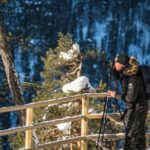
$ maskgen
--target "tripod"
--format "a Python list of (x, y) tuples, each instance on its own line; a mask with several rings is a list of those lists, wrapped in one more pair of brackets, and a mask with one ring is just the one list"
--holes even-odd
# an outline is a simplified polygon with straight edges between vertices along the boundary
[[(97, 142), (96, 146), (96, 150), (98, 150), (100, 139), (100, 138), (101, 132), (102, 134), (101, 142), (100, 145), (100, 150), (102, 150), (102, 148), (104, 137), (105, 129), (107, 122), (106, 123), (107, 113), (107, 104), (109, 100), (109, 97), (107, 97), (103, 100), (105, 101), (104, 105), (103, 114), (101, 120), (100, 126), (99, 129), (99, 133)], [(111, 87), (111, 78), (110, 69), (108, 66), (108, 74), (109, 82), (108, 86), (109, 84), (108, 88), (110, 91)], [(115, 99), (115, 103), (118, 109), (120, 115), (122, 118), (122, 115), (119, 104), (118, 103), (117, 99)], [(125, 123), (123, 119), (123, 123), (125, 127)], [(102, 131), (102, 127), (103, 127), (103, 131)]]

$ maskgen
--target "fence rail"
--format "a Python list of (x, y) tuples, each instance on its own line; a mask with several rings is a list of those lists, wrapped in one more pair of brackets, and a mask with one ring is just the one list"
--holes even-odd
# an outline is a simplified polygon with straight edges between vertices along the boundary
[[(43, 101), (31, 103), (29, 104), (12, 106), (10, 107), (6, 107), (0, 108), (0, 113), (15, 111), (26, 109), (26, 125), (21, 127), (19, 126), (14, 128), (10, 128), (6, 130), (0, 130), (0, 136), (2, 136), (25, 131), (25, 147), (19, 150), (29, 150), (40, 149), (50, 147), (54, 147), (63, 144), (75, 142), (80, 142), (80, 149), (83, 150), (87, 150), (87, 146), (88, 140), (94, 140), (98, 138), (97, 134), (92, 135), (88, 135), (88, 121), (91, 119), (98, 119), (102, 117), (102, 114), (89, 114), (88, 112), (89, 102), (89, 98), (104, 98), (106, 97), (106, 93), (86, 93), (82, 94), (66, 97), (54, 99), (51, 99)], [(62, 123), (77, 121), (81, 119), (81, 136), (72, 137), (64, 140), (60, 140), (47, 143), (41, 144), (34, 146), (32, 146), (32, 130), (35, 129), (43, 127), (50, 126)], [(82, 102), (82, 108), (81, 115), (74, 116), (58, 119), (40, 122), (41, 123), (34, 123), (33, 125), (33, 116), (34, 108), (35, 108), (52, 104), (61, 104), (75, 101), (80, 99)], [(124, 138), (124, 133), (118, 133), (116, 134), (105, 134), (104, 137), (105, 138), (121, 139)], [(117, 124), (117, 123), (121, 125), (120, 122), (118, 122), (113, 119), (113, 115), (119, 114), (117, 113), (113, 113), (109, 114), (108, 112), (107, 118), (108, 118), (113, 121)], [(147, 133), (147, 136), (150, 137), (150, 133)]]
[(35, 102), (23, 105), (19, 105), (7, 107), (0, 108), (0, 113), (7, 112), (15, 111), (20, 110), (26, 109), (29, 108), (36, 108), (41, 106), (45, 106), (51, 104), (60, 104), (69, 102), (74, 101), (78, 99), (87, 98), (85, 97), (91, 98), (89, 97), (96, 98), (102, 98), (106, 97), (106, 93), (85, 93), (83, 94), (82, 94), (71, 96), (60, 98), (53, 99), (37, 102)]
[(74, 121), (77, 121), (85, 118), (85, 116), (81, 115), (77, 115), (79, 116), (68, 117), (60, 119), (50, 120), (52, 121), (46, 121), (42, 122), (29, 125), (28, 125), (21, 127), (17, 127), (4, 130), (0, 130), (0, 136), (8, 135), (11, 134), (24, 131), (27, 130), (31, 130), (43, 127), (50, 126), (58, 124), (63, 123)]

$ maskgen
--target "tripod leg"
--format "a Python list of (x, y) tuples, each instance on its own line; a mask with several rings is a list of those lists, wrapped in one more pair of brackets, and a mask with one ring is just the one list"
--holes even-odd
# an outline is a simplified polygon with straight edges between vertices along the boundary
[[(117, 100), (115, 99), (116, 104), (118, 108), (118, 110), (120, 114), (121, 118), (122, 117), (122, 113), (121, 112), (120, 107)], [(123, 123), (126, 129), (125, 123), (123, 118)]]
[[(104, 121), (105, 115), (107, 104), (107, 99), (106, 97), (105, 101), (103, 113), (100, 126), (99, 131), (99, 133), (97, 142), (96, 146), (96, 150), (98, 149), (98, 145), (100, 140), (100, 136), (102, 128)], [(101, 144), (102, 146), (102, 143)]]

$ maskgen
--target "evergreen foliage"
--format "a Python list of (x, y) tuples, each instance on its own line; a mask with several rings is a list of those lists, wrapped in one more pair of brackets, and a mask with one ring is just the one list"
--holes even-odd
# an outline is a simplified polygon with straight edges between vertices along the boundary
[[(32, 99), (35, 101), (39, 101), (53, 98), (57, 98), (61, 97), (68, 96), (61, 91), (61, 87), (65, 84), (77, 78), (77, 74), (71, 74), (82, 60), (84, 63), (86, 59), (96, 60), (97, 59), (104, 60), (105, 56), (104, 52), (99, 53), (98, 51), (94, 50), (87, 50), (87, 53), (83, 53), (81, 52), (77, 57), (72, 60), (67, 61), (60, 58), (59, 59), (59, 55), (61, 51), (66, 52), (70, 49), (74, 42), (73, 43), (71, 35), (64, 35), (60, 33), (58, 37), (58, 44), (56, 48), (48, 50), (45, 58), (41, 58), (44, 62), (44, 71), (41, 73), (43, 81), (41, 87), (37, 90), (37, 94), (36, 98)], [(39, 122), (45, 120), (50, 120), (60, 118), (67, 116), (71, 116), (81, 114), (81, 101), (77, 100), (76, 102), (72, 102), (68, 104), (55, 105), (51, 105), (46, 107), (36, 109), (35, 112), (34, 122)], [(63, 138), (66, 138), (72, 135), (73, 136), (80, 135), (80, 121), (76, 121), (78, 122), (73, 122), (71, 125), (71, 135), (69, 135), (65, 136), (63, 132), (56, 129), (55, 130), (56, 126), (51, 127), (47, 127), (40, 129), (36, 130), (36, 132), (39, 138), (41, 143), (56, 140)], [(90, 107), (94, 112), (98, 113), (103, 111), (103, 104), (104, 102), (99, 99), (92, 100), (91, 98), (90, 103)], [(89, 122), (89, 134), (96, 133), (98, 133), (98, 130), (100, 122), (98, 119), (97, 121), (95, 121)], [(105, 132), (112, 133), (119, 131), (114, 124), (108, 120), (107, 119), (109, 128), (109, 130)], [(105, 91), (107, 86), (106, 83), (101, 80), (97, 88), (96, 89), (97, 92), (101, 92)], [(96, 145), (90, 141), (89, 146), (93, 147)], [(77, 93), (71, 93), (68, 95), (73, 95)], [(74, 144), (74, 147), (76, 147), (76, 144)], [(109, 143), (108, 141), (109, 145), (110, 147), (110, 141)], [(83, 72), (80, 74), (84, 74)], [(82, 92), (86, 92), (88, 91), (84, 91)], [(63, 144), (63, 146), (61, 148), (65, 146)]]
[[(37, 91), (37, 95), (35, 99), (34, 97), (34, 101), (44, 100), (53, 98), (57, 98), (66, 96), (67, 95), (63, 93), (61, 89), (63, 85), (69, 82), (70, 82), (77, 77), (76, 72), (75, 74), (71, 74), (75, 69), (78, 65), (78, 62), (82, 61), (81, 60), (81, 55), (78, 56), (72, 60), (66, 61), (60, 58), (59, 57), (60, 52), (67, 52), (71, 47), (74, 44), (72, 40), (71, 35), (64, 35), (60, 33), (58, 37), (58, 44), (56, 48), (54, 49), (49, 49), (46, 54), (46, 57), (42, 59), (44, 63), (44, 70), (41, 74), (43, 81), (41, 86)], [(35, 111), (35, 122), (38, 122), (44, 120), (50, 120), (60, 118), (62, 117), (76, 115), (81, 113), (80, 110), (80, 105), (78, 105), (78, 99), (77, 102), (66, 104), (49, 106), (45, 108), (45, 107), (38, 109), (38, 107)], [(54, 140), (56, 140), (62, 136), (63, 136), (62, 131), (52, 129), (57, 127), (46, 127), (48, 128), (43, 128), (36, 131), (40, 138), (41, 143), (42, 142), (46, 142)], [(74, 128), (78, 128), (79, 125), (76, 125), (79, 123), (74, 123), (71, 125), (76, 127)], [(72, 92), (71, 95), (73, 94)]]

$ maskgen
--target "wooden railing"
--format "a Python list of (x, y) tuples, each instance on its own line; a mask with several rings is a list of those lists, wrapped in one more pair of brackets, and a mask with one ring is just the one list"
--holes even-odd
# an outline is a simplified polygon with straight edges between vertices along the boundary
[[(19, 105), (8, 107), (6, 107), (0, 108), (0, 113), (8, 112), (12, 111), (16, 111), (25, 109), (26, 111), (26, 125), (21, 127), (19, 126), (14, 128), (10, 128), (6, 130), (0, 130), (0, 136), (8, 135), (11, 134), (19, 132), (25, 131), (25, 147), (20, 150), (27, 150), (40, 149), (44, 148), (51, 147), (51, 148), (58, 145), (80, 141), (81, 143), (81, 150), (87, 150), (87, 146), (88, 140), (90, 140), (97, 139), (98, 135), (99, 134), (89, 135), (88, 134), (88, 123), (89, 119), (98, 119), (102, 117), (102, 114), (90, 114), (88, 113), (89, 105), (89, 98), (104, 98), (106, 97), (106, 93), (83, 93), (85, 94), (81, 94), (62, 98), (53, 99), (37, 102), (32, 103), (24, 105)], [(42, 144), (39, 144), (35, 146), (32, 146), (32, 130), (35, 129), (39, 128), (58, 124), (63, 123), (75, 121), (79, 121), (77, 120), (81, 120), (81, 136), (73, 137), (74, 138), (69, 138), (65, 140), (60, 140)], [(45, 106), (51, 104), (59, 104), (71, 102), (75, 101), (78, 99), (82, 100), (82, 111), (81, 115), (80, 115), (53, 120), (40, 122), (41, 123), (33, 123), (33, 116), (34, 108)], [(115, 138), (117, 139), (124, 138), (124, 134), (123, 133), (119, 133), (117, 134), (105, 134), (105, 137), (110, 138)], [(114, 114), (108, 114), (107, 117), (113, 120), (112, 115)], [(150, 136), (150, 134), (147, 134), (147, 136)]]

